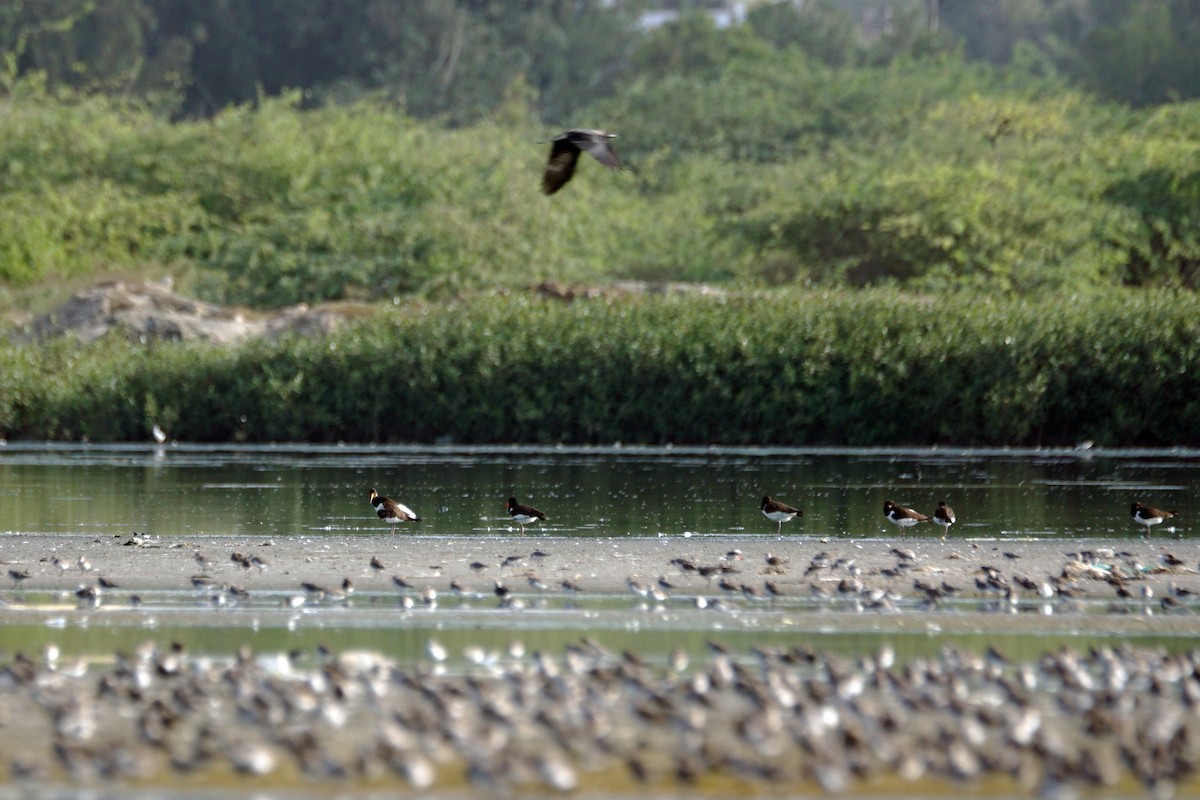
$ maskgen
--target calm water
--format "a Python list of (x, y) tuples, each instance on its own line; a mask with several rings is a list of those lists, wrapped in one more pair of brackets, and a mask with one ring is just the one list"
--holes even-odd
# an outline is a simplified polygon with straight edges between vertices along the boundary
[(0, 532), (149, 533), (162, 536), (377, 531), (381, 525), (365, 500), (370, 487), (406, 503), (424, 518), (419, 530), (426, 535), (482, 535), (511, 526), (502, 505), (511, 494), (547, 513), (546, 532), (557, 535), (652, 535), (690, 531), (703, 534), (771, 535), (776, 527), (757, 511), (764, 493), (804, 509), (804, 517), (784, 526), (787, 535), (861, 537), (888, 529), (880, 507), (887, 498), (929, 513), (944, 498), (958, 511), (958, 535), (984, 537), (1138, 535), (1127, 510), (1134, 499), (1180, 512), (1176, 535), (1190, 536), (1191, 500), (1200, 486), (1200, 451), (1086, 451), (820, 450), (704, 448), (459, 448), (361, 447), (95, 446), (10, 443), (0, 447)]
[[(284, 545), (289, 534), (379, 534), (384, 527), (366, 501), (371, 486), (412, 506), (424, 519), (419, 528), (427, 547), (437, 548), (436, 537), (509, 535), (510, 523), (502, 507), (509, 494), (538, 506), (550, 516), (538, 544), (554, 537), (692, 535), (744, 542), (758, 537), (767, 548), (776, 528), (757, 509), (764, 493), (804, 508), (804, 517), (783, 526), (787, 536), (846, 541), (892, 531), (881, 512), (886, 498), (929, 512), (944, 498), (959, 512), (956, 537), (979, 540), (1058, 537), (1140, 536), (1127, 513), (1134, 499), (1181, 512), (1178, 527), (1154, 535), (1193, 536), (1191, 498), (1200, 486), (1200, 451), (1090, 451), (818, 450), (698, 448), (447, 448), (369, 447), (93, 446), (10, 443), (0, 446), (0, 536), (34, 537), (45, 533), (123, 536), (135, 532), (184, 539), (191, 535), (260, 534)], [(103, 662), (146, 641), (183, 643), (192, 657), (228, 659), (244, 644), (266, 659), (286, 653), (316, 654), (320, 648), (378, 650), (403, 663), (431, 665), (433, 652), (446, 652), (445, 669), (465, 672), (541, 650), (553, 654), (587, 636), (616, 653), (629, 649), (662, 664), (677, 647), (702, 661), (713, 639), (748, 658), (753, 647), (796, 645), (854, 656), (890, 646), (899, 660), (934, 654), (947, 643), (979, 651), (994, 645), (1014, 660), (1030, 660), (1065, 643), (1078, 648), (1127, 641), (1142, 647), (1191, 650), (1193, 626), (1148, 628), (1139, 614), (1112, 615), (1098, 605), (1065, 612), (1035, 601), (1019, 615), (984, 613), (975, 599), (925, 614), (910, 604), (897, 614), (873, 614), (797, 596), (768, 604), (740, 603), (728, 611), (700, 610), (684, 597), (655, 606), (630, 597), (547, 594), (519, 612), (500, 610), (491, 596), (440, 597), (437, 606), (404, 608), (387, 584), (358, 590), (350, 602), (287, 608), (282, 593), (258, 592), (236, 605), (217, 608), (190, 589), (148, 592), (137, 609), (118, 600), (101, 608), (78, 608), (73, 598), (35, 588), (0, 587), (0, 653), (38, 653), (51, 646), (68, 656)], [(245, 792), (227, 786), (202, 795), (239, 799)], [(940, 535), (932, 526), (908, 535)]]

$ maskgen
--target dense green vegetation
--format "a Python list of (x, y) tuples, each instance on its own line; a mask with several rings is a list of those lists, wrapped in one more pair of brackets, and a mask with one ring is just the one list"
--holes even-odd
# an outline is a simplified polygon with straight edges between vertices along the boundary
[[(1200, 275), (1200, 100), (1136, 109), (1080, 92), (1063, 70), (1065, 41), (1077, 52), (1108, 27), (1145, 21), (1142, 7), (1114, 2), (1041, 3), (1041, 11), (1001, 12), (990, 4), (946, 4), (942, 33), (923, 31), (918, 4), (872, 39), (829, 2), (756, 5), (746, 25), (720, 30), (702, 13), (645, 34), (632, 27), (639, 4), (533, 2), (505, 13), (485, 2), (348, 3), (334, 42), (321, 2), (301, 0), (295, 12), (234, 0), (200, 6), (163, 0), (57, 0), (9, 6), (0, 16), (0, 40), (12, 43), (0, 75), (0, 303), (31, 287), (107, 273), (173, 273), (185, 289), (216, 300), (264, 307), (316, 300), (431, 296), (552, 279), (570, 282), (638, 278), (727, 282), (741, 286), (855, 286), (891, 281), (923, 292), (952, 285), (1024, 292), (1120, 285), (1194, 286)], [(537, 191), (548, 120), (569, 110), (573, 122), (615, 128), (630, 173), (612, 176), (585, 159), (578, 181), (550, 200)], [(158, 79), (113, 92), (122, 57), (145, 50), (138, 71), (170, 50), (164, 42), (199, 27), (207, 33), (178, 52), (225, 47), (214, 62), (264, 76), (251, 105), (221, 105), (246, 96), (189, 61), (177, 65), (178, 95)], [(423, 83), (397, 62), (424, 52), (448, 30), (463, 38), (454, 70), (482, 69), (476, 100), (455, 99), (450, 80), (436, 103), (422, 105)], [(217, 103), (205, 119), (173, 120), (169, 112), (200, 88)], [(285, 66), (312, 70), (299, 91), (271, 96), (287, 84)], [(965, 35), (982, 21), (996, 29), (987, 43)], [(353, 84), (343, 104), (313, 100)], [(1168, 4), (1170, 21), (1190, 21), (1185, 5)], [(374, 68), (343, 61), (373, 54)], [(388, 90), (371, 89), (384, 73), (393, 76)], [(271, 39), (291, 30), (290, 49)], [(1186, 25), (1163, 36), (1187, 39)], [(962, 49), (997, 62), (971, 61)]]
[(738, 285), (860, 285), (893, 280), (921, 290), (963, 284), (1022, 292), (1127, 284), (1193, 287), (1200, 274), (1200, 102), (1139, 111), (1106, 105), (1031, 77), (1023, 80), (947, 56), (885, 68), (829, 70), (796, 53), (790, 70), (738, 62), (709, 79), (681, 73), (634, 85), (600, 114), (623, 133), (618, 143), (634, 171), (618, 176), (587, 160), (568, 189), (550, 199), (538, 193), (544, 131), (518, 96), (487, 121), (453, 129), (415, 120), (377, 101), (303, 111), (284, 98), (228, 111), (211, 120), (178, 123), (103, 97), (58, 99), (31, 82), (15, 86), (0, 122), (0, 279), (10, 292), (39, 282), (106, 272), (168, 271), (191, 278), (191, 290), (215, 300), (261, 306), (341, 298), (386, 298), (414, 292), (437, 296), (466, 289), (523, 285), (540, 280), (601, 281), (623, 278), (735, 281)]
[[(872, 3), (757, 4), (746, 23), (722, 31), (700, 12), (648, 33), (634, 25), (640, 5), (536, 0), (517, 8), (482, 0), (347, 0), (333, 16), (321, 0), (224, 0), (202, 5), (171, 0), (23, 0), (0, 9), (0, 308), (50, 304), (72, 288), (108, 275), (173, 276), (184, 293), (259, 308), (326, 300), (371, 300), (393, 310), (329, 341), (262, 343), (217, 352), (195, 345), (19, 345), (0, 357), (0, 433), (16, 436), (139, 440), (156, 420), (184, 439), (432, 440), (867, 443), (1184, 443), (1200, 435), (1189, 375), (1200, 256), (1200, 103), (1194, 64), (1200, 17), (1187, 3), (1096, 0), (942, 3), (941, 30), (929, 31), (920, 2), (871, 33), (838, 9)], [(623, 278), (716, 283), (726, 300), (636, 300), (560, 307), (503, 295), (545, 280), (606, 284)], [(585, 157), (573, 183), (550, 199), (538, 191), (546, 138), (564, 123), (615, 129), (628, 172), (612, 174)]]
[(1200, 303), (1193, 294), (1121, 291), (1059, 299), (1003, 299), (967, 293), (921, 297), (875, 289), (858, 292), (759, 293), (724, 297), (634, 298), (568, 303), (491, 295), (449, 304), (431, 304), (350, 328), (327, 340), (260, 342), (229, 350), (187, 344), (145, 348), (112, 340), (85, 347), (67, 341), (11, 348), (0, 353), (0, 432), (12, 437), (144, 440), (155, 422), (181, 440), (316, 441), (607, 442), (781, 444), (969, 444), (1070, 445), (1087, 438), (1102, 444), (1200, 444), (1200, 347)]

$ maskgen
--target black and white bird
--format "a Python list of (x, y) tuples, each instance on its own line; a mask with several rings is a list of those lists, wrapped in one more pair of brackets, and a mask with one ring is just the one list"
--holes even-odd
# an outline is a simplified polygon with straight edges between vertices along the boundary
[(421, 520), (408, 506), (378, 494), (375, 488), (371, 488), (369, 496), (370, 502), (380, 519), (392, 525), (392, 534), (395, 530), (394, 526), (399, 523), (409, 521), (418, 522)]
[(1148, 533), (1151, 526), (1159, 524), (1166, 520), (1175, 517), (1178, 512), (1166, 511), (1145, 505), (1139, 502), (1134, 502), (1131, 508), (1131, 513), (1133, 520), (1137, 523), (1146, 527)]
[(518, 503), (515, 497), (511, 497), (506, 501), (505, 508), (512, 519), (520, 526), (522, 534), (525, 526), (532, 523), (537, 520), (545, 520), (546, 516), (543, 512), (529, 505)]
[(902, 528), (906, 528), (911, 527), (917, 524), (929, 521), (929, 517), (910, 508), (904, 507), (897, 504), (890, 500), (884, 502), (884, 513), (887, 519)]
[(933, 515), (933, 521), (938, 525), (943, 527), (943, 540), (947, 538), (949, 527), (956, 522), (956, 516), (954, 511), (944, 500), (939, 502), (938, 506)]
[(552, 195), (570, 181), (576, 168), (581, 152), (587, 152), (605, 166), (617, 170), (623, 168), (611, 142), (617, 135), (600, 130), (584, 129), (570, 129), (550, 139), (552, 147), (542, 179), (542, 187), (545, 194)]
[(775, 500), (769, 496), (764, 496), (761, 502), (760, 509), (767, 518), (778, 523), (777, 532), (781, 537), (783, 523), (803, 514), (801, 510)]

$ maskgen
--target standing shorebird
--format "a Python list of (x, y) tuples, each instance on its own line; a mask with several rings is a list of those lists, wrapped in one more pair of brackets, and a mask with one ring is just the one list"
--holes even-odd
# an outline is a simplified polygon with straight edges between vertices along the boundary
[(947, 538), (949, 528), (956, 522), (955, 512), (950, 508), (944, 500), (939, 502), (938, 506), (933, 515), (933, 521), (937, 524), (943, 527), (943, 541)]
[(1137, 523), (1146, 527), (1147, 535), (1151, 526), (1159, 524), (1165, 520), (1175, 517), (1178, 512), (1166, 511), (1152, 507), (1147, 506), (1139, 502), (1134, 502), (1131, 508), (1131, 513), (1133, 520)]
[(512, 520), (519, 525), (522, 533), (524, 533), (525, 526), (537, 520), (546, 520), (545, 514), (539, 510), (529, 505), (518, 503), (514, 497), (510, 497), (506, 502), (505, 507)]
[(929, 517), (909, 508), (898, 505), (890, 500), (884, 502), (884, 513), (887, 519), (902, 528), (908, 528), (920, 523), (929, 521)]
[(369, 499), (379, 518), (393, 526), (391, 531), (394, 535), (396, 524), (408, 521), (419, 522), (420, 518), (409, 508), (403, 504), (378, 494), (375, 488), (371, 488), (369, 495)]
[(621, 163), (610, 141), (617, 135), (600, 130), (582, 129), (570, 129), (552, 138), (552, 149), (542, 178), (542, 187), (545, 194), (552, 195), (564, 186), (572, 177), (581, 153), (586, 151), (605, 166), (617, 170), (621, 169)]
[(798, 516), (803, 517), (801, 510), (775, 500), (768, 496), (764, 496), (761, 502), (760, 509), (767, 518), (778, 523), (777, 533), (782, 536), (782, 524)]

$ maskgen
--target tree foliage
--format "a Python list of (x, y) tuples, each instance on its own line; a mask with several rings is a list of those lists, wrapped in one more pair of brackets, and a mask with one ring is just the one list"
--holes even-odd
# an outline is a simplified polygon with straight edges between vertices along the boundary
[[(0, 277), (6, 290), (96, 273), (165, 270), (190, 278), (190, 289), (216, 300), (263, 306), (330, 299), (438, 295), (552, 279), (567, 282), (635, 278), (833, 286), (893, 283), (923, 290), (956, 284), (1023, 293), (1117, 284), (1195, 287), (1200, 253), (1196, 173), (1200, 103), (1180, 102), (1142, 109), (1098, 99), (1067, 82), (1061, 44), (1118, 23), (1121, 2), (945, 4), (947, 25), (965, 25), (972, 7), (999, 31), (1027, 31), (1006, 65), (968, 58), (945, 38), (922, 33), (910, 14), (873, 41), (862, 40), (831, 2), (756, 7), (747, 24), (723, 30), (697, 11), (653, 32), (636, 31), (634, 5), (536, 0), (516, 6), (482, 1), (216, 0), (23, 0), (0, 10), (0, 37), (8, 46), (0, 128)], [(569, 189), (547, 200), (537, 190), (547, 118), (617, 130), (629, 173), (605, 173), (586, 157)], [(1183, 15), (1185, 6), (1163, 3), (1155, 13)], [(1086, 31), (1075, 11), (1090, 8)]]
[(678, 23), (644, 34), (637, 25), (641, 10), (661, 4), (643, 0), (530, 0), (520, 3), (466, 0), (12, 0), (0, 7), (0, 47), (8, 76), (43, 71), (52, 84), (163, 98), (180, 115), (203, 115), (297, 88), (309, 104), (356, 97), (364, 92), (384, 92), (414, 115), (469, 122), (492, 113), (514, 79), (531, 86), (541, 118), (562, 123), (597, 99), (616, 95), (626, 82), (656, 78), (665, 72), (710, 79), (730, 61), (765, 57), (766, 51), (799, 50), (818, 63), (834, 68), (888, 64), (907, 57), (945, 53), (960, 45), (968, 59), (1006, 65), (1033, 49), (1045, 65), (1076, 80), (1081, 87), (1137, 106), (1200, 96), (1200, 9), (1193, 0), (1005, 0), (958, 0), (940, 3), (941, 32), (928, 34), (919, 4), (890, 3), (887, 24), (869, 33), (847, 12), (865, 4), (838, 0), (754, 5), (745, 25), (718, 32), (700, 11), (684, 13)]

